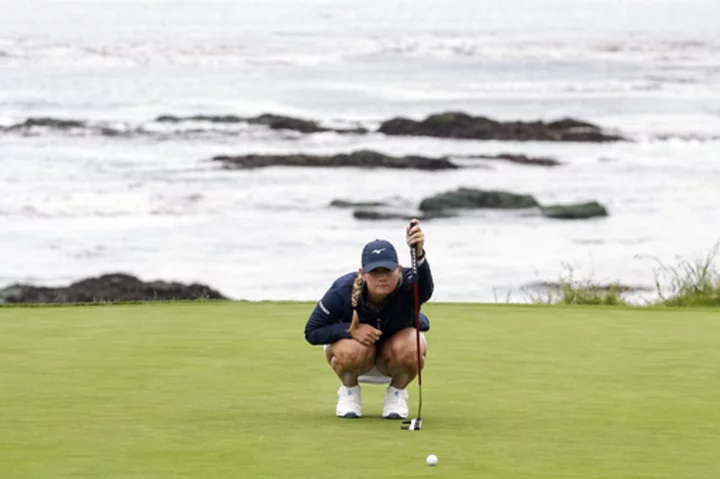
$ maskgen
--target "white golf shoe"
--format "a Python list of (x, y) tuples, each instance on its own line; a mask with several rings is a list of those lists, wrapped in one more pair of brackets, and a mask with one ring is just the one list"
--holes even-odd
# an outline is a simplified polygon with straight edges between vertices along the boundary
[(390, 419), (406, 419), (408, 416), (408, 393), (406, 389), (398, 389), (392, 386), (388, 386), (384, 402), (383, 411), (383, 418)]
[(362, 418), (361, 393), (360, 385), (350, 388), (348, 388), (343, 385), (341, 385), (338, 391), (338, 400), (336, 408), (336, 416), (346, 418)]

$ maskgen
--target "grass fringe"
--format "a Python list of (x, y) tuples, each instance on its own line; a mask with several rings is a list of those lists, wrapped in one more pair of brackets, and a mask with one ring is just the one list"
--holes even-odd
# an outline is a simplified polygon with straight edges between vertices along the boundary
[(590, 305), (621, 306), (628, 306), (625, 295), (629, 291), (620, 284), (614, 283), (603, 285), (595, 282), (591, 279), (579, 280), (574, 279), (574, 270), (569, 264), (563, 264), (567, 274), (560, 276), (558, 283), (543, 283), (544, 293), (530, 294), (530, 301), (534, 304)]
[[(656, 259), (658, 266), (654, 273), (654, 282), (658, 299), (648, 303), (648, 306), (689, 307), (720, 307), (720, 273), (716, 261), (717, 257), (720, 252), (720, 241), (718, 241), (705, 256), (691, 260), (685, 260), (678, 257), (675, 265), (666, 265)], [(541, 294), (530, 294), (530, 301), (535, 304), (598, 305), (628, 305), (627, 293), (628, 289), (617, 283), (602, 286), (591, 279), (581, 280), (574, 279), (572, 266), (564, 264), (567, 273), (561, 276), (557, 283), (543, 283), (545, 292)]]

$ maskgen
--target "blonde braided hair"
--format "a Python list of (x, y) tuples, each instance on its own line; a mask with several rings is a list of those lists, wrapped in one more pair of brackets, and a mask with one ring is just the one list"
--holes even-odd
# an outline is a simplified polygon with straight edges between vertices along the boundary
[(348, 332), (352, 332), (359, 327), (359, 317), (357, 311), (357, 305), (361, 295), (364, 282), (361, 268), (357, 274), (355, 278), (353, 283), (353, 287), (351, 297), (351, 303), (353, 310), (353, 314), (351, 323)]

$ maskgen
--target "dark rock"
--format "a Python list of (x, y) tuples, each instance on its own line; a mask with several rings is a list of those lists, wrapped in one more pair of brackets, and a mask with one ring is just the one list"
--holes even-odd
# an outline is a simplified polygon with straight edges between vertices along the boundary
[(451, 158), (485, 159), (494, 160), (501, 160), (524, 165), (547, 166), (557, 166), (562, 164), (562, 163), (552, 158), (542, 157), (529, 157), (525, 155), (502, 153), (504, 154), (492, 155), (472, 155), (452, 156)]
[(492, 208), (505, 209), (517, 209), (530, 208), (540, 206), (535, 199), (529, 195), (523, 195), (500, 191), (486, 191), (470, 188), (461, 187), (455, 190), (446, 192), (426, 198), (422, 200), (419, 207), (421, 211), (438, 211), (457, 209)]
[(585, 122), (570, 118), (566, 118), (554, 121), (547, 124), (549, 129), (563, 131), (561, 130), (581, 129), (597, 129), (597, 126), (587, 122)]
[(212, 160), (222, 162), (227, 169), (246, 169), (276, 166), (314, 167), (349, 167), (372, 168), (414, 169), (429, 170), (456, 169), (460, 167), (447, 159), (416, 156), (392, 157), (374, 151), (362, 150), (347, 154), (339, 154), (331, 156), (325, 156), (298, 154), (278, 155), (259, 155), (255, 154), (230, 157), (226, 156), (218, 156)]
[(73, 283), (66, 287), (51, 288), (20, 284), (15, 284), (0, 290), (0, 303), (83, 303), (106, 302), (143, 301), (195, 300), (204, 299), (227, 299), (223, 295), (207, 286), (195, 283), (187, 285), (175, 282), (154, 281), (150, 282), (144, 282), (133, 276), (122, 274), (108, 274), (93, 278), (89, 278)]
[(356, 202), (345, 200), (339, 199), (331, 201), (330, 205), (331, 207), (346, 208), (354, 208), (356, 207), (363, 208), (370, 207), (368, 208), (377, 207), (388, 206), (388, 204), (383, 202), (367, 201), (362, 201)]
[(241, 117), (234, 115), (196, 115), (183, 117), (171, 115), (161, 115), (155, 119), (156, 122), (167, 123), (178, 123), (186, 121), (203, 121), (213, 123), (240, 123), (247, 122), (247, 118)]
[(598, 126), (569, 118), (546, 123), (540, 121), (528, 122), (516, 121), (502, 122), (479, 116), (472, 116), (463, 112), (450, 111), (431, 115), (423, 120), (419, 121), (401, 117), (393, 118), (382, 123), (378, 131), (387, 135), (424, 136), (461, 139), (492, 140), (537, 141), (609, 142), (626, 140), (625, 138), (615, 135), (603, 133)]
[(268, 114), (264, 114), (257, 117), (248, 119), (248, 123), (264, 125), (271, 129), (280, 130), (291, 130), (303, 133), (314, 133), (332, 131), (328, 128), (320, 127), (316, 121), (307, 120), (279, 115)]
[(364, 210), (355, 210), (353, 213), (354, 218), (361, 220), (385, 220), (398, 219), (406, 221), (416, 218), (421, 221), (444, 218), (449, 218), (457, 216), (456, 214), (439, 211), (417, 214), (413, 214), (405, 212), (399, 212), (376, 210)]
[(26, 119), (24, 122), (10, 126), (5, 128), (6, 131), (12, 131), (28, 129), (34, 127), (44, 127), (54, 129), (64, 130), (76, 128), (81, 128), (85, 127), (86, 123), (82, 121), (61, 119), (46, 117), (32, 117)]
[(550, 205), (541, 207), (541, 211), (544, 216), (555, 219), (567, 219), (571, 220), (580, 219), (586, 219), (596, 217), (601, 217), (608, 216), (607, 209), (597, 202), (593, 201), (592, 202), (572, 204), (562, 205)]
[(367, 130), (363, 128), (345, 129), (321, 127), (317, 121), (303, 119), (280, 115), (268, 114), (263, 114), (255, 117), (242, 117), (234, 115), (197, 115), (182, 117), (167, 115), (163, 115), (156, 118), (156, 122), (176, 123), (187, 121), (203, 121), (215, 123), (244, 123), (262, 125), (274, 130), (289, 130), (304, 133), (337, 132), (340, 133), (356, 133), (360, 134), (367, 133)]

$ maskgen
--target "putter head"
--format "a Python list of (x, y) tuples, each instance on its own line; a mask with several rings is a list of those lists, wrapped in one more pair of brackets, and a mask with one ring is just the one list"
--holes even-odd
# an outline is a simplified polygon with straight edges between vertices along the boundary
[(411, 431), (420, 430), (422, 426), (422, 419), (423, 418), (419, 417), (418, 418), (414, 418), (410, 420), (404, 421), (403, 422), (404, 425), (400, 428), (403, 430), (407, 430)]

